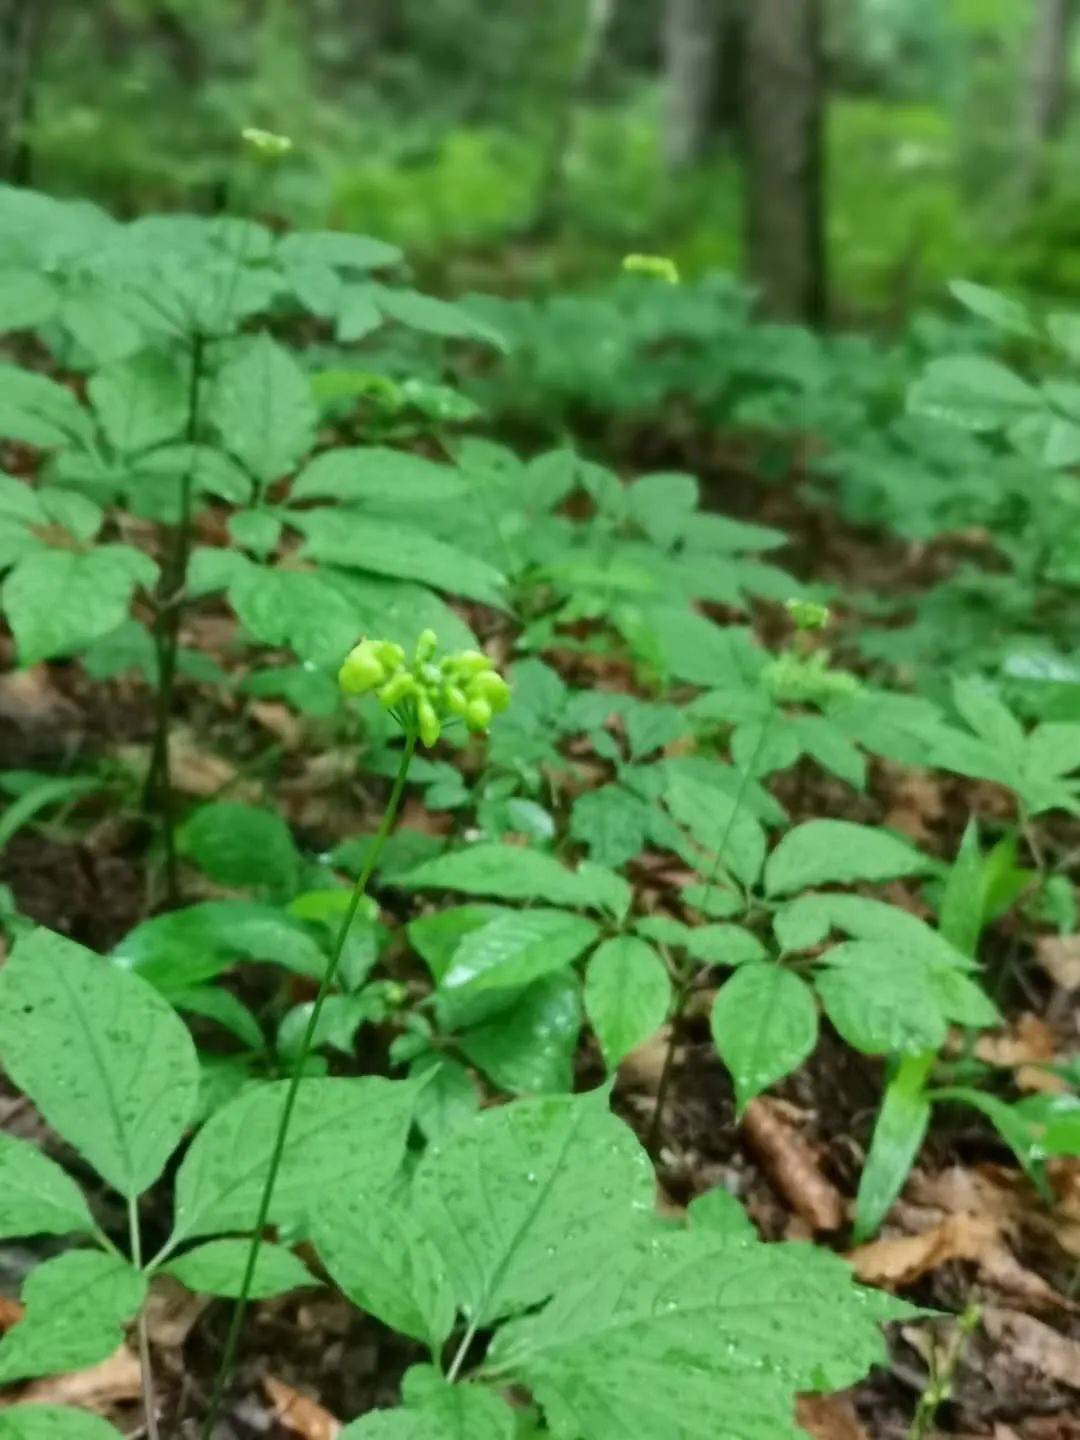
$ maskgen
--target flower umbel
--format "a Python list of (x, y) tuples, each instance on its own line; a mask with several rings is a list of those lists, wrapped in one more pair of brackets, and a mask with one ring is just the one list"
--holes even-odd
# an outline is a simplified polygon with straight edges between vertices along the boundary
[(671, 285), (677, 285), (681, 282), (677, 264), (670, 257), (646, 254), (627, 254), (622, 261), (623, 272), (641, 275)]
[(262, 157), (271, 160), (280, 159), (293, 150), (293, 142), (290, 137), (253, 126), (247, 126), (241, 132), (242, 141)]
[(356, 696), (374, 691), (379, 702), (396, 717), (404, 730), (415, 733), (428, 749), (437, 743), (444, 724), (460, 717), (471, 732), (486, 731), (494, 715), (506, 709), (510, 699), (510, 689), (485, 653), (469, 649), (436, 658), (437, 637), (431, 629), (421, 632), (410, 664), (402, 647), (389, 641), (363, 639), (349, 653), (339, 671), (339, 685), (346, 694)]

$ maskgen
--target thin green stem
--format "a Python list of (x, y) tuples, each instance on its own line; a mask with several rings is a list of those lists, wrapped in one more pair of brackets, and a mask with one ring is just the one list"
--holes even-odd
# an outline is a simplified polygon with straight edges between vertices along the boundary
[(456, 1383), (470, 1347), (478, 1330), (478, 1323), (474, 1320), (468, 1327), (452, 1361), (446, 1377), (449, 1384)]
[[(142, 1393), (147, 1440), (159, 1440), (160, 1434), (158, 1423), (145, 1305), (140, 1308), (136, 1325), (141, 1377)], [(141, 1233), (136, 1196), (128, 1199), (128, 1214), (131, 1258), (134, 1269), (142, 1271), (142, 1252)]]
[(312, 1047), (323, 1008), (334, 984), (348, 935), (384, 846), (395, 822), (418, 738), (415, 729), (409, 728), (399, 767), (385, 811), (344, 915), (304, 1033), (287, 1090), (277, 1133), (255, 1220), (239, 1296), (234, 1307), (207, 1417), (202, 1432), (202, 1440), (210, 1440), (219, 1415), (225, 1391), (233, 1373), (238, 1345), (275, 1189), (284, 1156), (288, 1133), (307, 1059)]
[(157, 807), (161, 822), (165, 854), (166, 896), (169, 905), (175, 905), (180, 897), (169, 747), (180, 627), (192, 538), (192, 517), (197, 446), (200, 421), (200, 397), (205, 355), (205, 339), (198, 331), (192, 337), (186, 440), (192, 451), (181, 477), (178, 518), (173, 538), (172, 551), (162, 571), (153, 633), (157, 673), (154, 739), (144, 792), (144, 803)]
[(953, 1379), (961, 1358), (965, 1343), (977, 1326), (981, 1318), (981, 1307), (970, 1301), (963, 1313), (959, 1316), (942, 1353), (932, 1352), (929, 1380), (920, 1399), (906, 1440), (926, 1440), (939, 1409), (951, 1396)]

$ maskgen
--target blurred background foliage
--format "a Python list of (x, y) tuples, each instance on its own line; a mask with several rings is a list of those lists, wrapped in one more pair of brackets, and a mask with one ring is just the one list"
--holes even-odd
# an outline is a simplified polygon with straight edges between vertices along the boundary
[[(405, 245), (427, 284), (524, 293), (606, 277), (630, 249), (673, 255), (688, 276), (741, 264), (744, 173), (730, 99), (733, 71), (715, 34), (708, 111), (689, 140), (673, 135), (672, 86), (688, 101), (685, 79), (673, 73), (673, 26), (736, 22), (740, 0), (281, 0), (29, 0), (37, 15), (32, 87), (25, 106), (20, 178), (54, 194), (93, 197), (122, 215), (155, 207), (208, 211), (244, 204), (250, 180), (238, 157), (237, 132), (249, 123), (290, 134), (296, 147), (256, 206), (267, 219), (363, 230)], [(1074, 57), (1073, 0), (826, 0), (820, 23), (826, 87), (825, 214), (834, 308), (841, 318), (902, 315), (956, 274), (1039, 294), (1080, 295), (1080, 120), (1067, 106)], [(1067, 59), (1056, 78), (1039, 71), (1039, 27), (1053, 22)]]

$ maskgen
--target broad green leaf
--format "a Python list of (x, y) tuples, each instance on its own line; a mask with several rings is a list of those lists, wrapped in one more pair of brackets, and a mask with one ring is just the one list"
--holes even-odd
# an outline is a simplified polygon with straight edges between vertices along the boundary
[(666, 967), (654, 949), (642, 940), (627, 935), (603, 942), (590, 957), (586, 973), (585, 1008), (600, 1045), (609, 1072), (615, 1069), (626, 1055), (656, 1032), (666, 1020), (672, 997), (672, 987)]
[(94, 1229), (94, 1222), (81, 1192), (68, 1174), (31, 1143), (0, 1133), (0, 1238), (89, 1233)]
[(556, 973), (545, 976), (528, 986), (490, 1020), (465, 1030), (457, 1040), (461, 1050), (499, 1089), (516, 1095), (570, 1092), (573, 1082), (573, 1062), (583, 1018), (580, 984), (575, 974)]
[(59, 306), (59, 292), (55, 283), (33, 269), (5, 266), (0, 271), (0, 331), (6, 332), (36, 328), (48, 322), (55, 314)]
[(629, 487), (626, 497), (629, 518), (658, 546), (668, 549), (683, 537), (692, 522), (699, 500), (699, 484), (693, 476), (681, 473), (659, 473), (641, 476)]
[(746, 963), (764, 959), (766, 955), (765, 948), (759, 939), (741, 926), (727, 924), (687, 925), (664, 916), (648, 916), (634, 923), (637, 933), (659, 943), (682, 949), (695, 958), (710, 964), (733, 968)]
[(441, 1254), (457, 1304), (472, 1324), (484, 1325), (542, 1302), (595, 1262), (653, 1211), (654, 1180), (650, 1163), (631, 1132), (609, 1113), (606, 1090), (583, 1096), (530, 1099), (481, 1113), (471, 1124), (454, 1132), (445, 1143), (427, 1150), (412, 1185), (415, 1212)]
[(122, 1259), (95, 1251), (73, 1251), (41, 1263), (29, 1276), (21, 1292), (26, 1314), (0, 1341), (0, 1386), (14, 1381), (85, 1368), (106, 1360), (122, 1342), (124, 1325), (137, 1313), (146, 1294), (146, 1280)]
[(867, 897), (848, 894), (827, 893), (803, 895), (787, 903), (775, 916), (774, 929), (778, 942), (786, 952), (818, 947), (834, 929), (861, 940), (877, 941), (920, 958), (933, 968), (972, 969), (972, 962), (941, 935), (916, 916), (897, 906)]
[(429, 1418), (447, 1440), (515, 1440), (515, 1413), (504, 1400), (482, 1385), (449, 1382), (434, 1366), (424, 1365), (411, 1367), (402, 1381), (403, 1400), (410, 1410)]
[(241, 461), (255, 478), (267, 484), (292, 470), (314, 441), (316, 411), (308, 379), (290, 353), (264, 333), (238, 348), (221, 369), (210, 396), (209, 413), (227, 449)]
[(983, 863), (977, 823), (973, 817), (965, 829), (957, 856), (947, 875), (939, 907), (939, 923), (942, 935), (964, 954), (974, 957), (985, 918), (985, 898), (983, 880)]
[(274, 514), (266, 510), (256, 509), (247, 509), (235, 513), (229, 517), (228, 526), (230, 538), (235, 544), (263, 559), (274, 550), (279, 542), (282, 530), (282, 521)]
[(20, 1405), (0, 1412), (0, 1440), (121, 1440), (119, 1432), (95, 1415), (87, 1411), (47, 1405)]
[(258, 887), (291, 895), (298, 885), (300, 858), (288, 826), (276, 812), (238, 803), (214, 802), (198, 808), (179, 830), (177, 840), (179, 850), (217, 883), (230, 887)]
[(735, 1085), (738, 1110), (742, 1112), (751, 1099), (798, 1067), (813, 1050), (817, 1037), (817, 1012), (811, 990), (798, 976), (773, 963), (751, 963), (740, 968), (717, 992), (711, 1016), (711, 1030), (717, 1050), (732, 1075)]
[(838, 820), (815, 819), (798, 826), (784, 836), (770, 856), (765, 869), (765, 888), (769, 895), (785, 895), (821, 884), (887, 880), (927, 872), (934, 868), (934, 862), (904, 841), (882, 830)]
[(695, 1197), (688, 1206), (686, 1218), (689, 1228), (706, 1229), (710, 1234), (745, 1242), (757, 1240), (757, 1232), (745, 1209), (731, 1193), (718, 1186)]
[(814, 982), (830, 1020), (846, 1041), (858, 1050), (869, 1054), (920, 1053), (938, 1049), (944, 1042), (947, 1029), (946, 1020), (927, 965), (917, 957), (898, 951), (886, 942), (852, 941), (833, 947), (823, 958), (828, 968), (819, 971)]
[(317, 264), (335, 268), (367, 271), (387, 268), (398, 264), (402, 258), (402, 252), (397, 246), (364, 235), (343, 231), (304, 231), (289, 232), (280, 240), (277, 251), (279, 258), (290, 263)]
[(455, 1312), (454, 1297), (449, 1291), (446, 1273), (435, 1248), (414, 1217), (407, 1197), (361, 1186), (317, 1206), (312, 1215), (313, 1238), (320, 1257), (331, 1277), (352, 1303), (398, 1332), (438, 1349), (445, 1342), (453, 1325)]
[(442, 1142), (450, 1133), (471, 1120), (480, 1108), (480, 1094), (470, 1071), (463, 1065), (436, 1052), (428, 1051), (418, 1057), (410, 1067), (409, 1076), (425, 1080), (419, 1097), (415, 1119), (417, 1126), (429, 1144)]
[(507, 350), (506, 342), (498, 332), (469, 313), (464, 307), (411, 290), (390, 288), (379, 286), (375, 295), (375, 303), (386, 317), (415, 330), (451, 339), (469, 339), (483, 342), (502, 350)]
[(551, 856), (517, 846), (494, 843), (478, 843), (438, 857), (395, 879), (395, 883), (407, 889), (442, 889), (515, 900), (542, 900), (551, 904), (592, 909), (606, 909), (605, 901), (598, 897), (588, 878), (569, 870)]
[(239, 959), (276, 963), (311, 978), (321, 979), (328, 960), (307, 928), (284, 912), (264, 904), (238, 900), (203, 902), (147, 920), (130, 932), (113, 951), (112, 961), (122, 968), (134, 971), (168, 995), (219, 975)]
[(745, 1243), (696, 1225), (685, 1231), (643, 1234), (630, 1244), (613, 1239), (604, 1246), (604, 1264), (583, 1267), (539, 1314), (512, 1321), (497, 1334), (486, 1361), (489, 1368), (528, 1387), (544, 1411), (556, 1440), (624, 1440), (629, 1434), (640, 1440), (803, 1440), (793, 1418), (795, 1392), (832, 1390), (849, 1385), (886, 1356), (876, 1322), (915, 1313), (901, 1302), (855, 1286), (844, 1261), (824, 1250), (804, 1245)]
[(373, 446), (334, 449), (317, 456), (299, 474), (290, 489), (291, 500), (332, 499), (382, 514), (397, 515), (435, 505), (460, 502), (472, 488), (457, 469), (408, 452)]
[(768, 661), (768, 655), (757, 647), (749, 630), (738, 627), (721, 627), (692, 610), (658, 606), (649, 609), (645, 623), (658, 644), (662, 660), (672, 677), (714, 689), (736, 690), (752, 687), (761, 669)]
[(864, 1243), (875, 1234), (901, 1190), (916, 1159), (928, 1126), (931, 1106), (925, 1094), (925, 1085), (935, 1057), (931, 1054), (904, 1056), (886, 1087), (859, 1185), (853, 1234), (854, 1244)]
[(81, 407), (72, 391), (45, 376), (14, 365), (0, 363), (0, 436), (42, 449), (64, 448), (77, 440), (87, 442), (91, 439), (92, 427), (88, 412)]
[(1053, 1193), (1045, 1174), (1046, 1153), (1042, 1145), (1044, 1126), (1032, 1123), (1020, 1105), (1010, 1104), (987, 1092), (966, 1087), (945, 1087), (931, 1092), (928, 1098), (933, 1101), (953, 1101), (970, 1106), (986, 1116), (990, 1120), (1011, 1149), (1030, 1180), (1045, 1201), (1051, 1203)]
[[(250, 1242), (247, 1238), (225, 1238), (208, 1241), (168, 1263), (163, 1269), (193, 1292), (230, 1298), (239, 1298), (248, 1261)], [(287, 1248), (264, 1241), (260, 1247), (249, 1295), (254, 1299), (266, 1298), (319, 1283), (302, 1262)]]
[(976, 432), (987, 432), (1003, 429), (1026, 414), (1039, 409), (1043, 403), (1038, 393), (1016, 374), (995, 360), (975, 355), (945, 357), (931, 361), (920, 378), (910, 389), (907, 406), (912, 414), (946, 422)]
[[(347, 1192), (353, 1184), (375, 1189), (388, 1185), (401, 1163), (419, 1088), (416, 1082), (394, 1082), (378, 1078), (352, 1079), (305, 1079), (300, 1087), (270, 1211), (270, 1222), (281, 1226), (303, 1224), (316, 1197), (311, 1181), (318, 1176), (317, 1196)], [(217, 1232), (248, 1229), (254, 1221), (272, 1153), (289, 1082), (281, 1081), (254, 1087), (211, 1117), (190, 1146), (178, 1171), (176, 1186), (176, 1217), (172, 1243)]]
[(429, 1416), (409, 1410), (374, 1410), (343, 1429), (338, 1440), (450, 1440)]
[(136, 976), (123, 974), (102, 959), (61, 936), (39, 929), (20, 941), (0, 973), (0, 1062), (53, 1128), (80, 1153), (113, 1188), (129, 1198), (139, 1195), (156, 1180), (192, 1120), (198, 1095), (198, 1068), (194, 1047), (186, 1027), (154, 989)]
[(419, 529), (389, 520), (332, 507), (322, 507), (303, 512), (292, 512), (288, 521), (305, 535), (304, 554), (320, 562), (401, 579), (419, 581), (451, 594), (464, 596), (498, 608), (505, 608), (505, 577), (491, 564)]
[(599, 937), (598, 927), (587, 919), (561, 910), (537, 909), (508, 911), (462, 939), (436, 992), (439, 1012), (443, 1023), (450, 1028), (477, 1024), (513, 1004), (521, 990), (543, 977), (568, 967)]
[(170, 991), (168, 997), (171, 1004), (179, 1011), (215, 1021), (241, 1041), (249, 1050), (262, 1051), (266, 1046), (266, 1041), (260, 1026), (251, 1011), (236, 995), (222, 987), (208, 985)]
[(188, 380), (173, 358), (157, 350), (149, 350), (100, 371), (89, 381), (88, 392), (102, 430), (113, 449), (124, 456), (176, 438), (185, 426), (189, 407)]
[(715, 856), (721, 866), (747, 885), (751, 885), (758, 879), (766, 850), (766, 839), (763, 829), (746, 804), (720, 790), (703, 787), (677, 771), (669, 779), (664, 798), (675, 819), (686, 827), (693, 838), (708, 854), (697, 867), (706, 873), (715, 867), (710, 857)]
[(406, 930), (410, 942), (426, 963), (434, 979), (439, 983), (447, 972), (457, 948), (466, 936), (480, 929), (499, 916), (514, 912), (495, 905), (472, 904), (462, 906), (442, 908), (410, 922)]
[(122, 544), (107, 544), (82, 554), (56, 548), (29, 554), (5, 579), (0, 597), (17, 642), (20, 662), (25, 667), (58, 655), (72, 653), (116, 629), (125, 620), (133, 591), (139, 585), (151, 587), (158, 573), (155, 563), (140, 551)]
[(613, 783), (583, 793), (574, 801), (570, 821), (570, 835), (588, 847), (591, 857), (602, 865), (618, 867), (635, 858), (645, 847), (648, 835), (649, 804), (623, 786)]
[(1007, 333), (1032, 338), (1038, 333), (1024, 305), (992, 289), (964, 280), (954, 280), (949, 283), (949, 289), (954, 297), (972, 313), (988, 321), (998, 329)]

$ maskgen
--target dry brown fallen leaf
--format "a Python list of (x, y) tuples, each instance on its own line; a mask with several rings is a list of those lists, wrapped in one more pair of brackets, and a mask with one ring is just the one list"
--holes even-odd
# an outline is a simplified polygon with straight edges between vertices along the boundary
[(1019, 1311), (988, 1306), (983, 1313), (982, 1322), (991, 1338), (1006, 1351), (1010, 1359), (1057, 1383), (1080, 1391), (1080, 1341), (1069, 1339), (1047, 1325)]
[(25, 1308), (17, 1301), (8, 1297), (0, 1296), (0, 1332), (6, 1331), (23, 1318)]
[(648, 1095), (656, 1095), (666, 1062), (670, 1037), (670, 1026), (666, 1026), (625, 1056), (618, 1066), (618, 1080), (620, 1089), (631, 1089), (644, 1091)]
[(776, 1102), (758, 1097), (748, 1105), (742, 1121), (743, 1134), (756, 1155), (771, 1182), (796, 1213), (816, 1231), (838, 1230), (845, 1221), (845, 1202), (839, 1191), (821, 1172), (814, 1151), (799, 1131), (783, 1116), (783, 1112)]
[(1049, 936), (1039, 938), (1035, 945), (1035, 955), (1037, 962), (1058, 986), (1067, 990), (1080, 989), (1080, 935), (1063, 937)]
[(137, 1356), (123, 1344), (113, 1355), (100, 1364), (80, 1370), (31, 1382), (19, 1394), (13, 1405), (63, 1405), (103, 1412), (114, 1405), (135, 1400), (141, 1393), (141, 1371)]
[(153, 1344), (164, 1349), (179, 1349), (184, 1343), (200, 1317), (211, 1303), (210, 1297), (197, 1295), (166, 1274), (154, 1276), (145, 1307), (148, 1335)]
[(283, 1426), (305, 1440), (336, 1440), (342, 1429), (341, 1423), (318, 1403), (272, 1376), (263, 1376), (263, 1386), (274, 1407), (274, 1418)]
[(1033, 1014), (1024, 1013), (1011, 1028), (982, 1034), (976, 1043), (974, 1052), (977, 1058), (990, 1065), (1012, 1068), (1048, 1062), (1055, 1058), (1056, 1044), (1054, 1033), (1045, 1022)]
[(845, 1255), (859, 1279), (869, 1284), (902, 1286), (910, 1284), (928, 1272), (953, 1259), (976, 1260), (997, 1239), (998, 1228), (992, 1220), (969, 1213), (962, 1213), (948, 1218), (922, 1233), (881, 1239), (856, 1248)]
[(869, 1440), (866, 1431), (858, 1420), (851, 1400), (843, 1395), (801, 1395), (796, 1400), (796, 1421), (817, 1440)]

